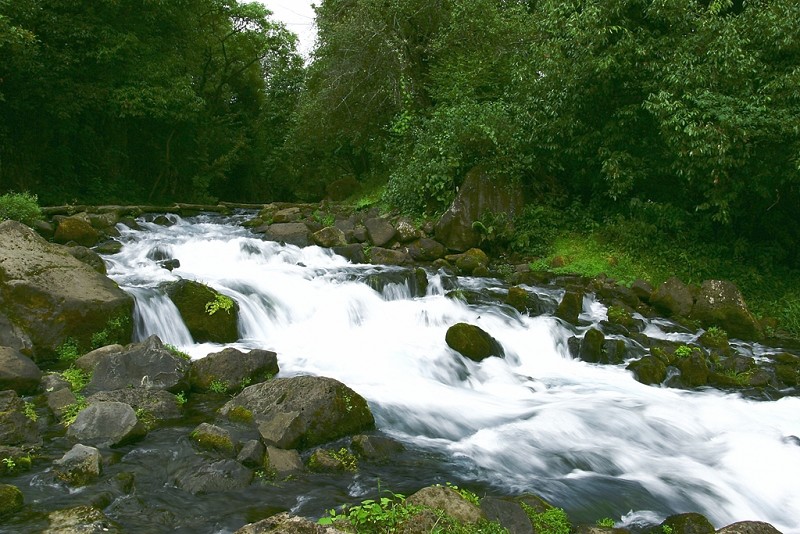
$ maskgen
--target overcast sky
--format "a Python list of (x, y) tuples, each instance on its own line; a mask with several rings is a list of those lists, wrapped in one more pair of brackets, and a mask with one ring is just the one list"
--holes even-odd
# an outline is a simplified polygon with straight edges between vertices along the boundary
[[(315, 38), (314, 21), (314, 12), (311, 6), (313, 0), (257, 0), (266, 6), (273, 14), (274, 18), (284, 23), (289, 30), (297, 34), (299, 38), (299, 51), (304, 57), (308, 57), (310, 52), (313, 47)], [(318, 3), (322, 0), (315, 0)]]

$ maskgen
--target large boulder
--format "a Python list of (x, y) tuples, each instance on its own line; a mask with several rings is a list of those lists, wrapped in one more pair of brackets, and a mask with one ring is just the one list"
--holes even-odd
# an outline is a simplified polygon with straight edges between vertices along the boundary
[[(258, 427), (265, 425), (270, 428), (259, 429), (266, 444), (286, 449), (305, 448), (324, 443), (374, 427), (374, 419), (365, 399), (347, 386), (333, 378), (306, 376), (278, 378), (248, 387), (221, 408), (220, 413), (226, 417), (243, 409), (252, 415), (252, 423)], [(263, 436), (275, 435), (280, 441), (269, 443)], [(283, 421), (283, 429), (276, 427), (276, 421)]]
[(691, 288), (676, 277), (671, 277), (660, 285), (650, 296), (650, 302), (655, 308), (664, 313), (677, 316), (688, 317), (692, 310), (694, 303), (694, 298)]
[(119, 402), (97, 402), (80, 411), (75, 420), (68, 428), (67, 437), (76, 442), (93, 445), (114, 447), (123, 445), (144, 437), (146, 430), (143, 424), (139, 420), (133, 408), (129, 405)]
[(466, 323), (458, 323), (448, 328), (445, 339), (448, 346), (457, 352), (470, 359), (478, 362), (488, 357), (493, 356), (504, 357), (504, 351), (500, 343), (489, 334), (477, 326)]
[(321, 247), (330, 248), (340, 246), (345, 246), (347, 243), (345, 233), (335, 226), (328, 226), (312, 234), (312, 238), (315, 244)]
[(406, 265), (412, 263), (412, 259), (410, 255), (403, 250), (393, 249), (389, 249), (376, 246), (370, 249), (369, 256), (370, 263), (378, 265)]
[(42, 375), (41, 371), (31, 359), (12, 348), (0, 346), (0, 390), (12, 389), (21, 394), (31, 394), (35, 392), (39, 385)]
[(424, 262), (431, 262), (444, 257), (447, 251), (446, 247), (444, 245), (433, 239), (424, 237), (415, 241), (408, 245), (408, 252), (415, 261)]
[(500, 181), (491, 178), (484, 167), (478, 166), (467, 173), (456, 197), (449, 209), (443, 215), (435, 226), (435, 238), (449, 249), (457, 251), (464, 251), (479, 245), (480, 235), (473, 227), (473, 223), (480, 220), (485, 214), (505, 214), (511, 218), (522, 211), (524, 204), (524, 196), (518, 187), (510, 184), (507, 180)]
[(395, 236), (397, 231), (390, 221), (381, 217), (375, 217), (373, 218), (369, 218), (364, 221), (364, 225), (367, 231), (369, 242), (376, 247), (382, 247), (391, 241)]
[(166, 292), (179, 311), (187, 328), (196, 342), (232, 343), (238, 339), (238, 304), (230, 298), (203, 284), (189, 280), (181, 280), (169, 283), (165, 287)]
[(252, 471), (233, 459), (223, 459), (210, 463), (203, 463), (199, 465), (188, 465), (178, 470), (175, 476), (175, 485), (193, 494), (199, 494), (237, 490), (247, 486), (251, 483), (253, 475)]
[(198, 391), (208, 391), (216, 380), (225, 385), (227, 391), (237, 390), (250, 384), (262, 382), (276, 375), (279, 371), (276, 353), (270, 351), (255, 349), (247, 353), (243, 353), (235, 348), (227, 348), (220, 352), (210, 354), (204, 358), (192, 361), (189, 376), (192, 389)]
[(707, 518), (701, 514), (692, 512), (673, 515), (668, 517), (659, 525), (662, 531), (667, 531), (667, 527), (672, 534), (714, 534), (716, 530)]
[(56, 227), (54, 237), (54, 241), (61, 244), (72, 242), (82, 246), (89, 247), (93, 246), (98, 243), (101, 237), (100, 233), (85, 219), (74, 216), (60, 218)]
[(474, 524), (484, 517), (483, 513), (479, 507), (468, 501), (452, 488), (444, 486), (432, 486), (421, 489), (407, 498), (406, 504), (413, 506), (420, 506), (431, 509), (441, 511), (462, 524)]
[[(23, 332), (32, 345), (35, 360), (54, 356), (57, 347), (68, 338), (73, 338), (82, 346), (90, 346), (92, 335), (103, 330), (111, 317), (131, 317), (134, 301), (111, 280), (75, 258), (64, 247), (49, 243), (23, 224), (13, 221), (0, 222), (0, 307), (13, 325)], [(126, 333), (130, 337), (130, 324)]]
[(718, 530), (716, 534), (781, 534), (780, 531), (770, 524), (765, 522), (753, 521), (741, 521), (724, 527)]
[(38, 444), (40, 440), (36, 424), (33, 420), (25, 415), (25, 402), (12, 390), (0, 391), (0, 444), (5, 445), (15, 445)]
[(755, 317), (749, 312), (742, 295), (736, 286), (732, 282), (720, 280), (706, 280), (702, 284), (695, 298), (694, 306), (691, 311), (690, 318), (697, 319), (706, 327), (715, 326), (721, 327), (733, 337), (749, 340), (756, 340), (763, 337), (763, 333)]
[(272, 224), (265, 228), (263, 234), (264, 240), (274, 241), (304, 247), (310, 245), (309, 232), (308, 228), (303, 222), (289, 222), (285, 223), (278, 223)]
[(96, 364), (91, 380), (85, 391), (89, 392), (108, 391), (134, 387), (152, 389), (163, 389), (173, 392), (177, 392), (187, 389), (190, 361), (174, 355), (165, 348), (157, 336), (151, 336), (142, 342), (130, 344), (121, 352), (108, 354)]
[(575, 287), (569, 287), (566, 291), (559, 304), (555, 312), (555, 316), (571, 324), (577, 324), (579, 316), (583, 308), (583, 289)]

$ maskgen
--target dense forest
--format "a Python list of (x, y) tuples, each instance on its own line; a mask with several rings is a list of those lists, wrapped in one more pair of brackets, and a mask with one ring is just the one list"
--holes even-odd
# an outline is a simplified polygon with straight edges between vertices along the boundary
[[(311, 58), (305, 62), (296, 51), (296, 39), (259, 4), (225, 0), (0, 0), (0, 191), (30, 191), (44, 204), (120, 202), (319, 200), (327, 184), (346, 177), (379, 189), (384, 205), (410, 214), (436, 214), (447, 208), (466, 172), (479, 165), (498, 179), (522, 184), (531, 206), (517, 226), (546, 236), (556, 226), (606, 227), (623, 242), (641, 245), (679, 235), (665, 253), (686, 264), (675, 250), (724, 243), (710, 257), (755, 258), (756, 269), (798, 268), (800, 255), (800, 2), (791, 0), (324, 0), (316, 7), (318, 38)], [(506, 244), (531, 247), (517, 236), (506, 236)]]

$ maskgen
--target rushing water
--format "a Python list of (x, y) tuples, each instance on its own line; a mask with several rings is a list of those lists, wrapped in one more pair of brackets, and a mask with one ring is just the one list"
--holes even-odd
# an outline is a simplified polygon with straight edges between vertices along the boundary
[[(142, 222), (142, 231), (122, 229), (123, 251), (106, 259), (111, 277), (136, 297), (137, 337), (155, 334), (198, 359), (221, 348), (216, 344), (195, 344), (172, 303), (157, 289), (160, 283), (181, 278), (200, 281), (235, 299), (240, 308), (238, 349), (261, 348), (277, 352), (282, 377), (307, 373), (337, 378), (367, 398), (380, 428), (424, 456), (439, 458), (436, 470), (425, 464), (413, 477), (418, 486), (441, 481), (438, 476), (491, 489), (494, 493), (534, 492), (552, 500), (585, 522), (609, 515), (626, 525), (659, 520), (668, 514), (690, 511), (703, 512), (718, 528), (738, 520), (764, 520), (786, 533), (800, 533), (800, 448), (790, 436), (800, 436), (800, 399), (792, 396), (767, 403), (713, 390), (687, 391), (639, 384), (623, 366), (593, 365), (570, 358), (566, 339), (583, 332), (548, 315), (531, 318), (503, 306), (471, 305), (445, 296), (445, 287), (505, 292), (500, 280), (449, 277), (431, 270), (426, 294), (416, 296), (399, 268), (351, 264), (321, 247), (300, 248), (262, 241), (230, 219), (199, 217), (164, 227)], [(445, 343), (446, 328), (461, 321), (479, 325), (502, 343), (507, 356), (474, 363), (454, 353)], [(374, 481), (357, 478), (338, 499), (356, 501), (374, 486)], [(597, 322), (605, 317), (605, 307), (587, 298), (583, 318)], [(562, 294), (557, 288), (526, 288), (555, 304)], [(166, 256), (178, 259), (181, 265), (170, 273), (150, 258)], [(664, 321), (647, 323), (647, 335), (665, 337)], [(393, 479), (388, 467), (381, 483), (391, 489), (410, 483)], [(293, 507), (299, 514), (317, 512), (319, 507), (304, 509), (302, 496)]]

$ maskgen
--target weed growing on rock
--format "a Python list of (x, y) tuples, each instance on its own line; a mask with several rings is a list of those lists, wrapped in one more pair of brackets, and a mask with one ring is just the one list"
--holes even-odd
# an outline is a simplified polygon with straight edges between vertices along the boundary
[(76, 419), (79, 413), (88, 406), (86, 399), (82, 395), (76, 394), (76, 402), (73, 403), (65, 407), (62, 416), (62, 424), (66, 427), (70, 426)]
[(38, 421), (38, 415), (35, 410), (35, 405), (31, 402), (25, 402), (24, 407), (24, 413), (27, 418), (34, 422)]
[(343, 508), (340, 513), (333, 510), (328, 510), (328, 516), (321, 518), (318, 522), (322, 525), (332, 525), (337, 522), (349, 523), (357, 532), (393, 532), (404, 521), (422, 509), (418, 507), (409, 506), (405, 505), (405, 495), (392, 493), (387, 497), (382, 497), (377, 500), (370, 499), (362, 501), (361, 504)]
[(84, 389), (91, 379), (91, 375), (83, 370), (73, 367), (71, 367), (61, 372), (62, 377), (70, 383), (70, 389), (74, 392), (79, 392)]
[(56, 352), (60, 361), (66, 363), (74, 362), (77, 358), (81, 356), (81, 353), (78, 342), (73, 338), (67, 338), (63, 343), (56, 348)]
[(235, 304), (231, 298), (221, 294), (217, 294), (213, 300), (205, 304), (205, 311), (208, 315), (212, 316), (216, 313), (221, 310), (229, 313)]
[(571, 525), (564, 510), (560, 508), (551, 508), (542, 512), (538, 512), (532, 507), (525, 503), (521, 503), (522, 507), (531, 520), (535, 532), (545, 532), (548, 534), (570, 534), (571, 530)]
[(165, 349), (175, 356), (186, 360), (191, 362), (191, 356), (188, 354), (180, 350), (175, 346), (171, 344), (165, 344), (164, 347)]
[(220, 394), (225, 394), (228, 390), (228, 386), (226, 382), (222, 380), (216, 378), (212, 380), (209, 386), (209, 391)]
[(613, 528), (615, 524), (615, 521), (610, 518), (606, 517), (597, 520), (596, 525), (603, 528)]
[(128, 330), (130, 323), (130, 318), (122, 315), (109, 319), (104, 329), (91, 335), (91, 348), (96, 349), (105, 346), (115, 344), (125, 344), (130, 341), (127, 337)]
[(187, 400), (186, 394), (184, 392), (180, 392), (175, 395), (178, 406), (182, 406), (186, 404)]
[(455, 491), (463, 498), (476, 506), (480, 506), (480, 499), (477, 494), (467, 489), (459, 487), (447, 481), (446, 486)]

